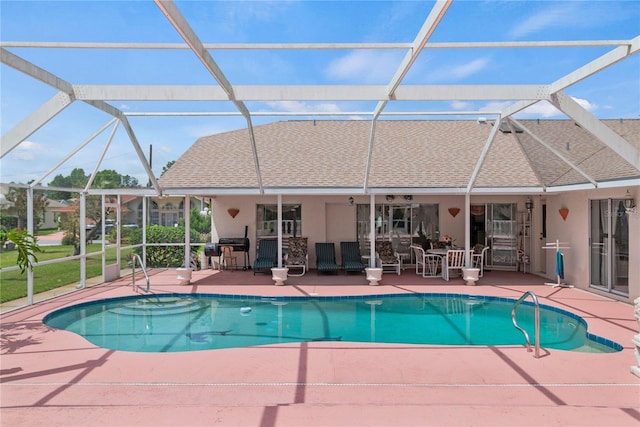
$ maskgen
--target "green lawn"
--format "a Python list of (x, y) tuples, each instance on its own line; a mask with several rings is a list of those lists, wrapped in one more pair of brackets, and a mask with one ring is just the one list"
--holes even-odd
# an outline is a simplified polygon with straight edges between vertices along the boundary
[[(41, 266), (34, 268), (34, 293), (38, 293), (80, 281), (80, 260), (70, 260), (59, 263)], [(27, 274), (21, 274), (19, 270), (7, 272), (0, 271), (0, 303), (27, 296)], [(38, 261), (64, 258), (73, 254), (73, 246), (64, 246), (43, 246), (41, 252), (37, 254)], [(87, 278), (95, 277), (102, 274), (101, 256), (94, 256), (87, 259)], [(17, 251), (0, 252), (0, 268), (15, 266)], [(116, 260), (116, 248), (109, 248), (107, 252), (107, 264), (114, 264)], [(102, 246), (98, 244), (87, 245), (87, 253), (99, 251)], [(120, 265), (126, 265), (126, 261), (122, 260)], [(123, 253), (123, 257), (127, 254)]]

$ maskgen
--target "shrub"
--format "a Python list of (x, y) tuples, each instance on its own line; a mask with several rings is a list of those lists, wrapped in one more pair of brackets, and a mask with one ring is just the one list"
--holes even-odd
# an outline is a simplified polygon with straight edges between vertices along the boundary
[[(184, 266), (184, 250), (183, 246), (147, 246), (146, 251), (146, 265), (149, 267), (172, 268)], [(184, 243), (184, 235), (185, 231), (184, 227), (168, 227), (152, 225), (147, 227), (147, 243), (152, 244), (156, 243), (160, 244), (165, 243)], [(142, 229), (134, 229), (130, 231), (129, 242), (133, 245), (142, 243)], [(190, 237), (192, 243), (203, 242), (199, 233), (195, 230), (191, 230)], [(197, 249), (191, 248), (192, 256), (196, 256)]]

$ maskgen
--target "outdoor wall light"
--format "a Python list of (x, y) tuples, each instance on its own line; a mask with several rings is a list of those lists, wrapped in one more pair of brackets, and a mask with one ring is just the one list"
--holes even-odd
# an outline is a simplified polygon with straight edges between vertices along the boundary
[(529, 198), (528, 198), (525, 203), (525, 206), (528, 212), (531, 213), (533, 209), (533, 201)]
[(411, 195), (405, 195), (404, 198), (405, 201), (411, 201), (413, 200), (413, 196)]
[(349, 197), (348, 200), (348, 202), (349, 206), (353, 206), (354, 204), (354, 199), (353, 197)]
[(632, 195), (627, 188), (624, 199), (623, 203), (626, 211), (628, 213), (635, 213), (636, 209), (636, 205)]
[(395, 196), (393, 195), (386, 195), (386, 201), (388, 202), (392, 202), (395, 198)]

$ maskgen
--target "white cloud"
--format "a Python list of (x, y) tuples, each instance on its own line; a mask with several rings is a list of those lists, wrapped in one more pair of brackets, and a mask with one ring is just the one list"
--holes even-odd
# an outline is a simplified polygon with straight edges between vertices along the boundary
[(515, 26), (508, 34), (510, 38), (517, 39), (555, 27), (563, 27), (569, 24), (567, 21), (568, 17), (575, 15), (577, 5), (571, 3), (571, 2), (559, 4), (550, 2), (553, 6), (538, 13), (526, 19)]
[[(531, 116), (547, 118), (560, 116), (565, 117), (564, 113), (557, 109), (550, 103), (546, 101), (541, 101), (525, 109), (516, 115), (516, 117), (527, 116)], [(597, 106), (585, 99), (575, 98), (571, 98), (578, 103), (581, 107), (590, 112), (596, 110)]]
[(273, 101), (266, 104), (275, 110), (279, 111), (294, 112), (331, 112), (338, 113), (342, 111), (336, 104), (330, 103), (309, 104), (301, 101)]
[(26, 140), (20, 144), (13, 150), (14, 158), (17, 160), (27, 161), (31, 161), (37, 158), (41, 155), (46, 151), (45, 147), (41, 144)]
[(485, 69), (489, 61), (488, 58), (479, 58), (470, 62), (450, 69), (451, 76), (455, 79), (463, 79)]
[(388, 83), (400, 63), (401, 57), (398, 53), (386, 52), (360, 51), (355, 51), (331, 62), (325, 72), (328, 77), (340, 80), (349, 80), (358, 79), (359, 82), (365, 84), (377, 84)]
[(471, 103), (462, 101), (454, 101), (452, 102), (451, 103), (451, 108), (458, 111), (463, 110), (469, 109), (471, 107)]
[(500, 102), (491, 102), (482, 107), (480, 107), (480, 111), (487, 111), (492, 112), (501, 111), (509, 106), (513, 104), (513, 102), (511, 101), (504, 101)]
[(433, 82), (446, 81), (457, 81), (462, 80), (483, 70), (488, 66), (490, 61), (489, 58), (484, 57), (482, 58), (477, 58), (463, 64), (443, 67), (431, 73), (428, 77), (429, 80)]

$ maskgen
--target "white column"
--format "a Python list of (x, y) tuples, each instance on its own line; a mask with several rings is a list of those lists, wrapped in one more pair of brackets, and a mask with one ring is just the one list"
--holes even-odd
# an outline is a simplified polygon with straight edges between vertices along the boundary
[(369, 268), (375, 268), (375, 208), (375, 195), (371, 193), (370, 198), (370, 251)]
[(465, 218), (465, 263), (466, 267), (471, 267), (471, 255), (469, 250), (472, 248), (470, 247), (471, 241), (470, 208), (470, 193), (466, 191), (465, 196), (464, 210), (465, 214), (464, 216)]
[[(27, 231), (30, 235), (34, 236), (34, 220), (33, 211), (34, 207), (33, 194), (33, 188), (29, 187), (27, 190)], [(34, 279), (33, 270), (30, 266), (27, 273), (27, 304), (32, 306), (33, 302), (34, 284)], [(32, 263), (34, 259), (30, 256), (30, 260)]]
[(278, 224), (277, 229), (277, 242), (278, 240), (277, 246), (278, 250), (277, 253), (277, 267), (282, 269), (282, 238), (283, 240), (282, 231), (282, 195), (278, 193), (277, 198), (277, 220)]
[(78, 286), (79, 289), (84, 289), (86, 285), (86, 191), (82, 191), (80, 194), (80, 214), (79, 223), (80, 231), (79, 229), (80, 241), (80, 283)]
[(190, 218), (190, 196), (185, 196), (184, 207), (185, 229), (185, 259), (184, 268), (190, 268)]

